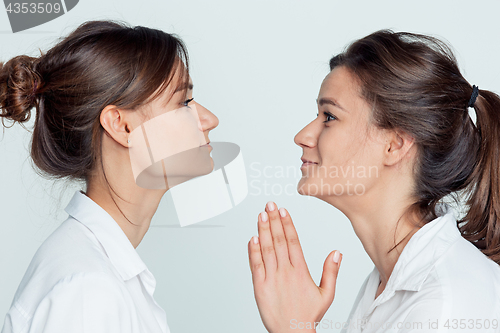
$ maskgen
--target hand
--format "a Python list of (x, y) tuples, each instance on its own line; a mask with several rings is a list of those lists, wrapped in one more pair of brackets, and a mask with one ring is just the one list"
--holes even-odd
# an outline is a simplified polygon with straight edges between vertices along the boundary
[(334, 298), (336, 281), (342, 256), (338, 251), (331, 252), (326, 259), (320, 286), (316, 286), (308, 270), (299, 241), (298, 236), (288, 212), (282, 207), (279, 211), (273, 202), (269, 202), (266, 206), (265, 212), (259, 214), (258, 223), (259, 237), (255, 236), (248, 243), (250, 265), (256, 301), (264, 325), (270, 333), (301, 332), (316, 332), (314, 323), (320, 321), (330, 306)]

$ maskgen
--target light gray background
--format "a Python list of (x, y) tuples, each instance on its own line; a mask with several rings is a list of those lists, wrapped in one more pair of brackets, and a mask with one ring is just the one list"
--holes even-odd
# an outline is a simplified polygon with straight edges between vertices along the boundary
[[(82, 0), (75, 8), (60, 18), (22, 33), (11, 34), (6, 12), (0, 9), (0, 59), (5, 61), (18, 54), (36, 54), (38, 48), (45, 50), (59, 37), (67, 34), (85, 20), (110, 18), (161, 29), (178, 34), (186, 43), (190, 54), (195, 98), (219, 117), (220, 125), (210, 135), (211, 141), (230, 141), (240, 144), (247, 168), (250, 192), (246, 200), (231, 211), (191, 227), (177, 228), (172, 203), (167, 193), (153, 220), (152, 226), (137, 250), (157, 280), (155, 299), (166, 310), (168, 323), (173, 333), (190, 332), (265, 332), (254, 300), (247, 254), (247, 243), (256, 232), (257, 216), (269, 199), (289, 210), (295, 222), (311, 273), (316, 282), (320, 280), (323, 262), (330, 251), (337, 249), (344, 254), (334, 302), (324, 318), (339, 323), (345, 321), (362, 282), (374, 266), (353, 231), (349, 221), (335, 208), (314, 198), (302, 197), (296, 193), (302, 150), (293, 143), (293, 136), (317, 115), (315, 101), (322, 80), (328, 71), (328, 60), (349, 42), (382, 28), (433, 34), (452, 43), (466, 79), (484, 89), (500, 92), (498, 56), (500, 52), (499, 1), (295, 1), (262, 1), (196, 0), (168, 1)], [(8, 310), (17, 287), (32, 257), (41, 243), (67, 216), (63, 209), (78, 186), (43, 180), (33, 172), (28, 154), (30, 134), (17, 124), (0, 136), (0, 268), (0, 324)], [(260, 174), (267, 166), (267, 175)]]

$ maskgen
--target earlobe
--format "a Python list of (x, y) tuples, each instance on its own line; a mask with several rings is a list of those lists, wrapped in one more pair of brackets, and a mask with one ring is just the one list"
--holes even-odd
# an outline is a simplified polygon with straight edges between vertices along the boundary
[(130, 132), (129, 127), (130, 127), (125, 116), (125, 112), (113, 105), (107, 105), (101, 112), (100, 118), (100, 122), (102, 126), (108, 135), (115, 141), (119, 144), (127, 148), (129, 145), (128, 141)]

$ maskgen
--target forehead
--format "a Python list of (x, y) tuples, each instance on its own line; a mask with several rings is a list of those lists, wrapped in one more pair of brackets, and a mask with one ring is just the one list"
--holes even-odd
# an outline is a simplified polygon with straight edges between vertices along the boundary
[(356, 79), (346, 67), (342, 66), (338, 66), (333, 69), (325, 78), (322, 82), (318, 97), (318, 100), (322, 98), (330, 98), (335, 100), (347, 110), (355, 110), (361, 107), (369, 107), (366, 101), (361, 96), (361, 89)]
[(346, 95), (357, 94), (358, 90), (357, 84), (354, 78), (347, 68), (340, 66), (333, 69), (325, 78), (322, 83), (319, 94), (322, 97), (328, 97), (333, 94), (340, 98), (341, 95)]

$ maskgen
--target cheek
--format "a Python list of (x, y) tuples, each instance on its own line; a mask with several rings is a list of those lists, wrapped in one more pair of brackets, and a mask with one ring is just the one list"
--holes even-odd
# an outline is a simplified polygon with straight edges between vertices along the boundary
[(358, 156), (364, 147), (364, 136), (361, 129), (357, 128), (348, 124), (342, 124), (338, 123), (333, 126), (324, 129), (319, 138), (317, 146), (320, 159), (320, 165), (327, 167), (330, 166), (334, 166), (338, 167), (350, 165), (354, 159), (354, 162), (359, 161)]
[(375, 140), (369, 138), (367, 130), (361, 126), (347, 126), (343, 128), (339, 126), (336, 128), (329, 128), (323, 131), (318, 140), (318, 149), (320, 157), (318, 168), (321, 171), (313, 178), (320, 178), (324, 181), (332, 184), (339, 183), (359, 184), (364, 186), (369, 184), (374, 180), (380, 176), (383, 146)]

